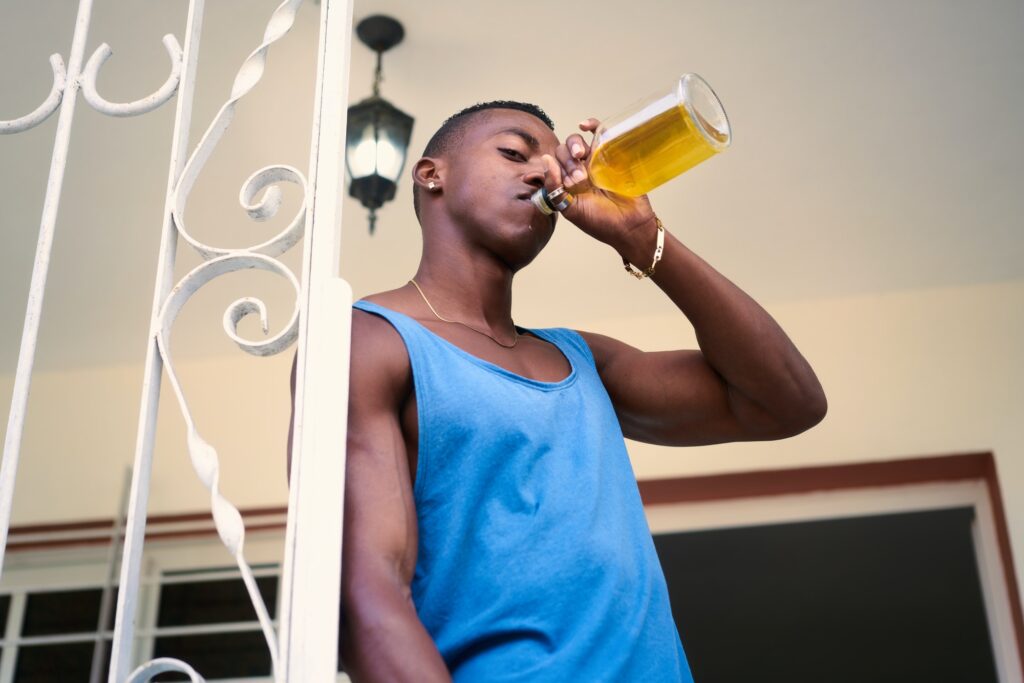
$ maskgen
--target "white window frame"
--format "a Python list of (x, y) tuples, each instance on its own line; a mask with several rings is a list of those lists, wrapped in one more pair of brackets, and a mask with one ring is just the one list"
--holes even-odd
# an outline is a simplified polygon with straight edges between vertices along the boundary
[[(136, 665), (151, 658), (157, 636), (240, 631), (261, 631), (254, 613), (252, 621), (207, 625), (156, 628), (160, 585), (199, 580), (242, 578), (232, 559), (215, 534), (174, 539), (147, 540), (141, 578), (137, 636), (133, 645), (132, 660)], [(0, 639), (0, 683), (13, 683), (18, 648), (23, 642), (36, 643), (64, 637), (8, 638), (20, 629), (27, 594), (31, 593), (83, 589), (102, 589), (107, 581), (109, 548), (98, 546), (16, 551), (9, 554), (0, 588), (0, 595), (11, 595), (8, 618)], [(274, 575), (280, 579), (284, 529), (250, 532), (246, 539), (246, 555), (256, 577)], [(274, 677), (269, 676), (210, 680), (218, 683), (271, 683)], [(95, 641), (96, 631), (73, 634), (75, 640)], [(338, 683), (348, 683), (348, 676), (339, 673)], [(114, 632), (108, 629), (103, 636), (110, 642)], [(282, 593), (279, 589), (277, 610), (273, 613), (279, 614)], [(181, 576), (165, 577), (168, 572), (184, 572)]]
[[(107, 582), (107, 549), (85, 548), (73, 548), (8, 554), (6, 562), (7, 567), (0, 585), (0, 593), (11, 597), (7, 621), (4, 627), (4, 637), (0, 642), (0, 683), (13, 683), (18, 649), (24, 644), (41, 644), (45, 642), (96, 642), (96, 630), (58, 636), (14, 637), (20, 630), (27, 596), (32, 593), (86, 589), (102, 589)], [(112, 638), (112, 630), (104, 635)]]

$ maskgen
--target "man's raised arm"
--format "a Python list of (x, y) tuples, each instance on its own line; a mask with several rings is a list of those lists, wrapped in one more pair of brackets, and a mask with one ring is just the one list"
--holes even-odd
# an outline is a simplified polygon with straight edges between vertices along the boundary
[[(779, 439), (797, 434), (821, 422), (828, 408), (824, 392), (809, 364), (773, 318), (750, 297), (671, 235), (666, 233), (664, 254), (652, 278), (694, 326), (701, 350), (646, 353), (607, 337), (584, 332), (627, 438), (667, 445), (696, 445), (733, 441)], [(634, 231), (635, 238), (620, 247), (620, 253), (642, 269), (652, 262), (657, 229), (653, 220)]]
[[(794, 435), (822, 421), (827, 409), (825, 394), (812, 369), (775, 320), (750, 297), (666, 231), (661, 261), (654, 265), (659, 224), (646, 196), (634, 198), (615, 196), (590, 186), (585, 163), (591, 150), (580, 134), (573, 134), (552, 155), (545, 155), (545, 187), (549, 192), (566, 182), (569, 192), (582, 192), (563, 214), (587, 234), (611, 246), (639, 271), (656, 265), (652, 278), (694, 326), (701, 350), (646, 353), (602, 335), (584, 334), (627, 437), (664, 445), (692, 445), (744, 440), (776, 439)], [(581, 131), (595, 131), (600, 123), (594, 118), (580, 123)]]

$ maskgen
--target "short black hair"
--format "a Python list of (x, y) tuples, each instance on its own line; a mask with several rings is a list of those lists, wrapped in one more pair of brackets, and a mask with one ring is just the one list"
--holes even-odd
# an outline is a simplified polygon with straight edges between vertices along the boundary
[[(546, 113), (538, 106), (533, 104), (509, 100), (496, 100), (476, 104), (465, 108), (447, 118), (430, 139), (424, 149), (422, 156), (433, 157), (441, 156), (457, 146), (463, 138), (469, 123), (472, 119), (474, 114), (491, 109), (511, 109), (521, 111), (532, 115), (542, 121), (549, 129), (554, 130), (554, 123)], [(413, 201), (414, 211), (418, 220), (420, 211), (418, 186), (413, 186)]]

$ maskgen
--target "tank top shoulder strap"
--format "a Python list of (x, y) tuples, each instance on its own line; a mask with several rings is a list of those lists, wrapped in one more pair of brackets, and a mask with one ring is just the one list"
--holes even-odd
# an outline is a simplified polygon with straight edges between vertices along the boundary
[(414, 370), (418, 368), (422, 371), (430, 364), (432, 355), (431, 351), (443, 346), (439, 343), (439, 339), (411, 317), (370, 301), (361, 300), (354, 303), (353, 307), (360, 310), (384, 318), (399, 333), (407, 350)]
[(376, 315), (385, 319), (401, 333), (407, 330), (410, 331), (416, 329), (417, 324), (413, 319), (406, 315), (385, 307), (379, 304), (365, 300), (359, 300), (353, 303), (354, 308)]
[(571, 353), (570, 360), (575, 368), (582, 364), (592, 368), (596, 367), (593, 355), (589, 346), (580, 334), (574, 330), (566, 328), (545, 328), (541, 329), (531, 329), (530, 331), (552, 343), (565, 353)]

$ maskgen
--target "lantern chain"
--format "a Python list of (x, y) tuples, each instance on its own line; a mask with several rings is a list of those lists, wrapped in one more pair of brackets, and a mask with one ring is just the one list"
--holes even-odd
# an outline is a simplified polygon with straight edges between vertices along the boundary
[(372, 92), (374, 97), (380, 97), (380, 86), (383, 80), (382, 61), (382, 57), (383, 51), (377, 49), (377, 59)]

